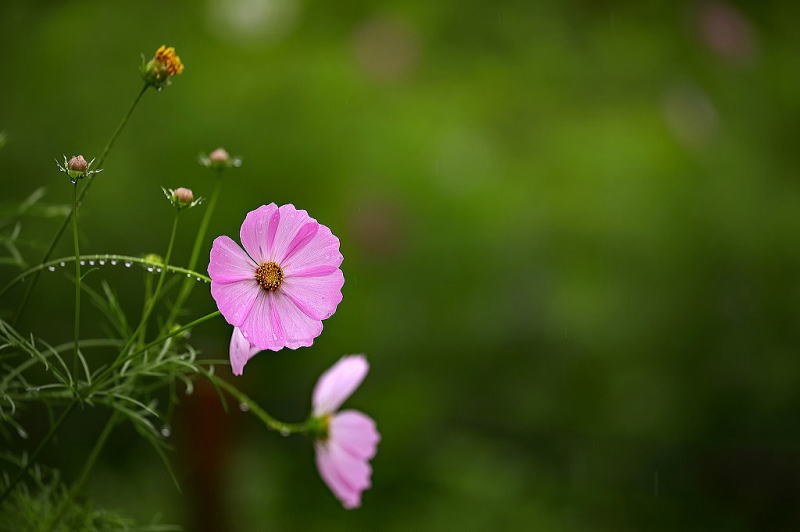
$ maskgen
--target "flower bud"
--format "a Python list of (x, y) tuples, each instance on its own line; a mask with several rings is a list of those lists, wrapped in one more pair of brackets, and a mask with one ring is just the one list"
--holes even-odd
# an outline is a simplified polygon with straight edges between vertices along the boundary
[(72, 157), (67, 164), (68, 174), (71, 178), (75, 178), (79, 177), (87, 171), (89, 165), (85, 159), (82, 155), (78, 155)]
[(191, 203), (194, 199), (193, 192), (189, 189), (181, 187), (174, 190), (173, 195), (176, 201), (183, 205), (187, 205)]
[(209, 154), (209, 159), (212, 164), (225, 164), (230, 160), (230, 156), (226, 150), (222, 148), (218, 148)]
[(208, 155), (202, 154), (200, 155), (199, 160), (200, 164), (209, 168), (216, 169), (220, 169), (241, 166), (241, 159), (237, 157), (231, 157), (225, 149), (220, 147), (214, 150)]

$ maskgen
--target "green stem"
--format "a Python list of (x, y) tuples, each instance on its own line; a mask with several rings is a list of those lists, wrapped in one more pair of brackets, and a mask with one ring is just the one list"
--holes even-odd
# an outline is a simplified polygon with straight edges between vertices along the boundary
[[(162, 268), (155, 290), (149, 301), (145, 301), (145, 308), (139, 324), (130, 337), (121, 351), (119, 357), (124, 356), (126, 352), (137, 338), (140, 332), (145, 326), (157, 302), (166, 277), (167, 269)], [(170, 261), (177, 229), (180, 211), (176, 210), (174, 217), (170, 236), (164, 261), (164, 264), (168, 264)]]
[(282, 422), (274, 418), (263, 409), (254, 401), (227, 381), (216, 376), (207, 370), (200, 368), (200, 372), (204, 375), (215, 385), (223, 389), (238, 401), (242, 405), (246, 405), (248, 409), (254, 413), (268, 428), (279, 432), (283, 435), (295, 433), (303, 433), (308, 431), (310, 427), (308, 422), (300, 423), (288, 423)]
[(72, 228), (75, 259), (75, 300), (74, 323), (74, 348), (72, 366), (72, 370), (73, 376), (76, 372), (79, 355), (80, 317), (81, 276), (78, 224), (78, 195), (79, 181), (75, 181), (73, 188)]
[(162, 343), (168, 339), (181, 334), (204, 322), (221, 315), (220, 311), (217, 310), (199, 318), (179, 328), (173, 330), (146, 344), (141, 348), (133, 352), (126, 356), (120, 356), (109, 366), (99, 372), (93, 379), (94, 384), (89, 387), (85, 397), (89, 397), (94, 390), (96, 390), (98, 385), (102, 382), (103, 378), (126, 362), (153, 347)]
[[(153, 295), (152, 288), (152, 277), (147, 275), (145, 279), (144, 296), (144, 302), (142, 311), (143, 313), (141, 319), (144, 319), (144, 313), (148, 303), (151, 299)], [(139, 346), (143, 345), (145, 343), (147, 327), (146, 320), (140, 332), (137, 342)]]
[[(145, 258), (118, 254), (90, 254), (86, 255), (81, 255), (78, 259), (86, 261), (108, 261), (141, 264), (145, 266), (160, 267), (168, 270), (174, 273), (182, 273), (189, 277), (195, 277), (195, 280), (201, 280), (207, 283), (212, 280), (206, 275), (186, 268), (147, 261)], [(9, 289), (29, 275), (34, 274), (50, 267), (54, 269), (75, 260), (74, 256), (54, 259), (37, 265), (19, 274), (5, 285), (0, 291), (0, 296), (4, 295)]]
[[(103, 152), (95, 168), (101, 169), (116, 140), (128, 122), (134, 110), (150, 85), (145, 84), (139, 92), (105, 147)], [(16, 312), (15, 317), (12, 323), (16, 324), (19, 320), (26, 307), (32, 293), (38, 281), (41, 271), (37, 271), (35, 276), (27, 286)], [(48, 261), (70, 222), (71, 213), (66, 216), (40, 262), (44, 263)], [(84, 187), (78, 199), (78, 204), (80, 205), (94, 181), (96, 175), (90, 175), (87, 179), (87, 183)]]
[[(203, 216), (194, 242), (188, 266), (188, 269), (193, 270), (196, 266), (208, 228), (211, 217), (215, 209), (222, 186), (222, 178), (223, 170), (219, 169), (216, 182)], [(164, 328), (166, 331), (173, 325), (185, 301), (192, 291), (194, 284), (190, 279), (186, 279), (183, 283), (168, 318), (165, 323)]]
[(42, 439), (25, 464), (22, 468), (12, 480), (0, 496), (0, 503), (5, 500), (20, 480), (24, 477), (31, 465), (35, 462), (39, 455), (45, 447), (54, 436), (60, 427), (77, 404), (77, 401), (72, 401), (61, 415), (51, 427), (46, 436)]

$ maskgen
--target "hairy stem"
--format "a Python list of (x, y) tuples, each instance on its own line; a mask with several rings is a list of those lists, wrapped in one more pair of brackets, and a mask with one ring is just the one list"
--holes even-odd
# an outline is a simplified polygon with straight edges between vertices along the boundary
[(31, 465), (35, 462), (39, 455), (56, 433), (77, 404), (74, 400), (67, 407), (51, 427), (46, 436), (42, 439), (26, 462), (22, 468), (12, 480), (0, 496), (0, 503), (2, 503), (27, 472)]
[[(217, 178), (211, 195), (196, 235), (189, 261), (188, 269), (193, 270), (196, 266), (212, 215), (215, 209), (222, 186), (222, 177), (223, 171), (221, 168), (217, 174)], [(186, 279), (182, 284), (178, 295), (167, 320), (164, 325), (164, 330), (168, 330), (172, 326), (181, 310), (186, 299), (190, 294), (195, 284), (190, 279)]]
[[(125, 127), (133, 112), (144, 94), (149, 87), (146, 83), (139, 92), (105, 147), (103, 152), (95, 168), (101, 168), (105, 161), (116, 140)], [(15, 317), (12, 323), (16, 324), (19, 320), (26, 307), (32, 293), (38, 281), (41, 271), (39, 270), (27, 286), (16, 312)], [(70, 222), (72, 212), (66, 216), (42, 258), (40, 262), (44, 263), (48, 261)], [(78, 199), (77, 203), (80, 205), (95, 179), (95, 175), (90, 175), (87, 179), (87, 183), (84, 187)]]
[(79, 181), (75, 181), (73, 188), (72, 225), (73, 235), (73, 240), (75, 260), (75, 299), (74, 322), (74, 346), (72, 366), (72, 373), (75, 374), (77, 369), (77, 364), (79, 356), (80, 315), (81, 277), (78, 225), (78, 195)]

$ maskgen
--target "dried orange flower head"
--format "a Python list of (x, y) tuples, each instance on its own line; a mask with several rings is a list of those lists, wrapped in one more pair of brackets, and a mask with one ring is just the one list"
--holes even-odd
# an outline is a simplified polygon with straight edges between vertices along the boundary
[(146, 82), (160, 90), (164, 87), (170, 84), (170, 78), (183, 73), (184, 67), (179, 56), (176, 55), (174, 47), (167, 47), (162, 44), (156, 51), (152, 59), (145, 63), (143, 58), (142, 70), (142, 74)]

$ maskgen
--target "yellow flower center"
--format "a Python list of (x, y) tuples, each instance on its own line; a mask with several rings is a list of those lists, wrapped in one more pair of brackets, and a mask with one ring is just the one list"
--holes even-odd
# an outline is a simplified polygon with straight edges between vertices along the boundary
[(255, 273), (255, 278), (262, 289), (269, 291), (273, 291), (280, 287), (284, 278), (283, 270), (275, 263), (270, 261), (259, 265)]
[(182, 73), (184, 68), (179, 56), (176, 55), (174, 47), (167, 47), (163, 45), (157, 49), (154, 58), (161, 63), (164, 69), (165, 69), (169, 76), (174, 76)]

